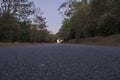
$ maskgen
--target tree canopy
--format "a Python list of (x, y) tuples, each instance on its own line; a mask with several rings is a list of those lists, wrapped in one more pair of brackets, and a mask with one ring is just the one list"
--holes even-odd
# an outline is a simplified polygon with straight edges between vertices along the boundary
[[(63, 12), (65, 16), (65, 17), (64, 21), (63, 21), (61, 29), (59, 31), (59, 36), (69, 38), (67, 39), (77, 38), (75, 39), (86, 37), (103, 36), (107, 36), (115, 34), (120, 34), (120, 10), (119, 12), (120, 5), (120, 1), (116, 0), (80, 0), (82, 1), (74, 0), (68, 0), (62, 4), (61, 5), (58, 10), (60, 11), (61, 9), (65, 8), (67, 9)], [(63, 34), (64, 32), (64, 36)]]
[[(12, 42), (18, 41), (23, 42), (39, 42), (48, 41), (49, 39), (49, 35), (48, 37), (49, 32), (46, 27), (47, 27), (45, 19), (42, 15), (40, 9), (37, 9), (32, 1), (26, 0), (2, 0), (0, 7), (0, 41), (9, 42), (7, 41)], [(31, 17), (33, 18), (30, 18)]]

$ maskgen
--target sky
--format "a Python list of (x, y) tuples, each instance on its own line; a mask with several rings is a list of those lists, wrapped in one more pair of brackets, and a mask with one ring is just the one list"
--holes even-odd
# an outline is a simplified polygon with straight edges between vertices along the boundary
[(46, 19), (46, 20), (48, 27), (49, 25), (48, 30), (53, 32), (54, 34), (58, 32), (62, 24), (63, 16), (62, 18), (62, 14), (61, 16), (57, 10), (62, 3), (63, 2), (66, 0), (33, 0), (34, 3), (36, 7), (41, 9), (42, 12), (43, 10), (43, 17), (47, 18)]

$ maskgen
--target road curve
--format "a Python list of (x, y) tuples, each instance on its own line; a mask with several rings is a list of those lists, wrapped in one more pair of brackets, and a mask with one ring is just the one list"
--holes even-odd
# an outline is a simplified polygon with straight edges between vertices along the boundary
[(40, 44), (42, 45), (24, 46), (14, 47), (10, 47), (0, 48), (0, 80), (120, 80), (120, 48), (103, 47), (91, 46), (80, 45), (68, 44)]

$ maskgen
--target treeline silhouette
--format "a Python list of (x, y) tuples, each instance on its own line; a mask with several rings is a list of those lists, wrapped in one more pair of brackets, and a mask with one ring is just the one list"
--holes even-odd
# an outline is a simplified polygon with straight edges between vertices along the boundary
[(3, 0), (1, 1), (0, 10), (0, 41), (3, 42), (53, 42), (54, 40), (53, 41), (53, 36), (50, 31), (47, 30), (47, 27), (46, 22), (44, 17), (42, 17), (43, 12), (40, 11), (40, 9), (37, 9), (34, 4), (34, 3), (28, 0)]
[(85, 38), (99, 36), (108, 36), (116, 34), (120, 34), (120, 2), (119, 0), (80, 0), (82, 1), (74, 0), (68, 0), (61, 4), (61, 5), (58, 10), (64, 14), (64, 20), (62, 24), (62, 26), (57, 34), (58, 35), (63, 38), (66, 39), (74, 39)]

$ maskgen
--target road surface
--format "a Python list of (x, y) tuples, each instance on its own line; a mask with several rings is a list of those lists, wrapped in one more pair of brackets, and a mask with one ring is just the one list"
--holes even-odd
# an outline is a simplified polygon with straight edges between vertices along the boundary
[(120, 80), (120, 48), (103, 47), (91, 46), (78, 45), (70, 44), (43, 44), (39, 45), (25, 46), (14, 47), (10, 47), (0, 48), (0, 80)]

